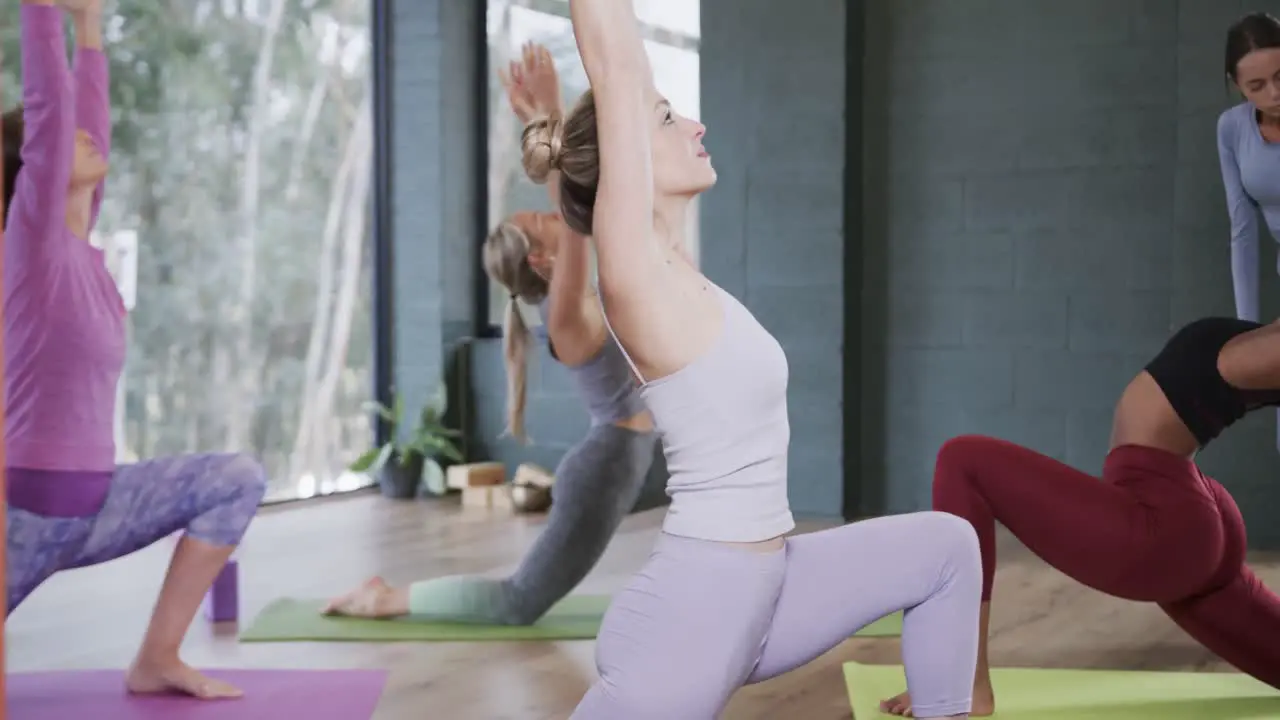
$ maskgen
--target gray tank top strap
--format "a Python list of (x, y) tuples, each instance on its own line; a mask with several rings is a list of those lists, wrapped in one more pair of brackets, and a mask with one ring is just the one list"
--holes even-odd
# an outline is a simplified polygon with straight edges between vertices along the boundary
[[(631, 418), (644, 410), (643, 401), (640, 397), (629, 359), (618, 345), (610, 329), (609, 335), (597, 354), (582, 364), (566, 367), (594, 423), (614, 423)], [(546, 318), (550, 300), (544, 300), (540, 305), (540, 310)]]

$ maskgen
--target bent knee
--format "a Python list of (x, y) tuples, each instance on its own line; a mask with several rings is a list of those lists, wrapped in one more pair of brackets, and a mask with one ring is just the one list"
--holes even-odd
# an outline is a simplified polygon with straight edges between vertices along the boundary
[(267, 487), (266, 471), (262, 464), (254, 457), (244, 453), (229, 453), (218, 456), (220, 464), (216, 472), (216, 482), (222, 489), (225, 496), (235, 501), (242, 501), (257, 506), (265, 495)]
[(944, 442), (937, 452), (936, 461), (936, 469), (966, 467), (973, 456), (989, 451), (994, 443), (1001, 442), (985, 435), (967, 434), (951, 438)]
[(939, 511), (920, 512), (923, 533), (927, 536), (937, 550), (937, 554), (944, 567), (943, 577), (958, 575), (981, 577), (981, 559), (979, 542), (976, 531), (969, 521), (951, 513)]
[(201, 512), (187, 528), (188, 535), (216, 546), (236, 545), (240, 542), (257, 512), (266, 490), (266, 474), (262, 464), (249, 455), (233, 453), (206, 456), (200, 459), (208, 464), (203, 474), (204, 487), (201, 491)]
[(497, 622), (502, 625), (523, 627), (532, 625), (542, 618), (550, 608), (550, 606), (534, 605), (527, 602), (519, 602), (508, 595), (504, 600), (502, 605), (497, 612)]
[(957, 515), (947, 512), (934, 510), (920, 512), (920, 522), (925, 524), (925, 531), (940, 545), (955, 553), (962, 555), (975, 555), (978, 551), (978, 538), (975, 530), (969, 521)]
[(990, 437), (979, 435), (961, 435), (950, 439), (943, 443), (936, 455), (933, 483), (933, 504), (935, 509), (947, 510), (953, 495), (969, 482), (969, 472), (974, 466), (977, 458), (990, 454), (1001, 441)]

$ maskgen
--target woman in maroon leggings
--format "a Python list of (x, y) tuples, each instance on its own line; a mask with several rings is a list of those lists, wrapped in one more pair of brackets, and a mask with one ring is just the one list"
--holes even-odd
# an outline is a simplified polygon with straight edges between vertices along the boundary
[[(1120, 598), (1156, 603), (1187, 633), (1236, 668), (1280, 689), (1280, 600), (1245, 566), (1246, 532), (1240, 512), (1225, 488), (1196, 468), (1193, 455), (1245, 414), (1263, 407), (1280, 405), (1280, 322), (1267, 325), (1231, 318), (1206, 318), (1182, 327), (1124, 391), (1115, 410), (1111, 441), (1101, 480), (1024, 447), (982, 436), (960, 436), (945, 443), (937, 455), (932, 507), (967, 519), (977, 530), (983, 566), (980, 642), (972, 716), (989, 715), (994, 711), (986, 642), (995, 558), (995, 524), (998, 520), (1044, 561), (1089, 587)], [(910, 697), (905, 693), (881, 703), (885, 713), (910, 715)]]

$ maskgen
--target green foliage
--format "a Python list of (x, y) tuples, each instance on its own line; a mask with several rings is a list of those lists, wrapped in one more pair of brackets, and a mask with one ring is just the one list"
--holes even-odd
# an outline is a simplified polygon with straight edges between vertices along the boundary
[[(255, 102), (254, 75), (267, 34), (262, 16), (272, 2), (229, 3), (218, 0), (107, 0), (104, 12), (113, 124), (111, 169), (98, 230), (138, 232), (137, 303), (130, 316), (129, 356), (124, 379), (124, 444), (132, 457), (227, 449), (250, 452), (263, 459), (274, 482), (288, 484), (303, 475), (331, 479), (343, 470), (343, 459), (366, 443), (371, 429), (361, 406), (371, 386), (371, 275), (362, 249), (353, 265), (322, 246), (332, 197), (345, 198), (343, 186), (334, 186), (361, 107), (370, 92), (369, 3), (364, 0), (290, 0), (271, 46), (273, 61), (258, 144), (260, 156), (256, 211), (245, 217), (247, 150)], [(0, 89), (6, 109), (21, 99), (20, 3), (0, 2)], [(335, 300), (347, 272), (359, 279), (353, 303), (339, 307)], [(307, 112), (318, 85), (328, 88), (318, 112)], [(308, 412), (315, 439), (302, 443)], [(253, 229), (252, 243), (243, 240), (245, 226)]]
[(442, 419), (448, 407), (446, 389), (442, 383), (434, 397), (423, 405), (416, 424), (406, 432), (401, 433), (404, 414), (404, 399), (397, 393), (390, 407), (374, 402), (366, 403), (366, 408), (377, 415), (387, 423), (391, 440), (379, 446), (371, 448), (359, 456), (348, 468), (352, 472), (372, 473), (380, 471), (386, 463), (394, 461), (406, 466), (419, 461), (423, 463), (422, 485), (435, 494), (445, 493), (444, 474), (440, 461), (445, 459), (458, 464), (465, 460), (455, 441), (462, 435), (459, 431), (446, 426)]

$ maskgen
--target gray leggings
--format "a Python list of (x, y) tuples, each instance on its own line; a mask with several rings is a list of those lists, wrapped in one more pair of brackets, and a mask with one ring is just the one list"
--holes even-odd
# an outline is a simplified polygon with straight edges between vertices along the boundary
[(863, 521), (828, 530), (789, 537), (783, 550), (762, 552), (706, 541), (661, 534), (649, 562), (611, 602), (595, 648), (599, 677), (571, 716), (573, 720), (715, 720), (739, 686), (766, 680), (811, 662), (880, 617), (904, 609), (902, 654), (916, 718), (962, 715), (970, 711), (976, 661), (982, 573), (976, 534), (969, 522), (943, 512), (920, 512)]
[(565, 455), (556, 470), (552, 493), (553, 501), (547, 525), (512, 575), (498, 580), (472, 576), (450, 576), (416, 582), (410, 586), (410, 613), (427, 619), (468, 623), (526, 625), (537, 621), (553, 605), (572, 591), (598, 562), (623, 518), (634, 507), (654, 457), (657, 441), (654, 433), (642, 433), (608, 424), (594, 425), (585, 438)]

